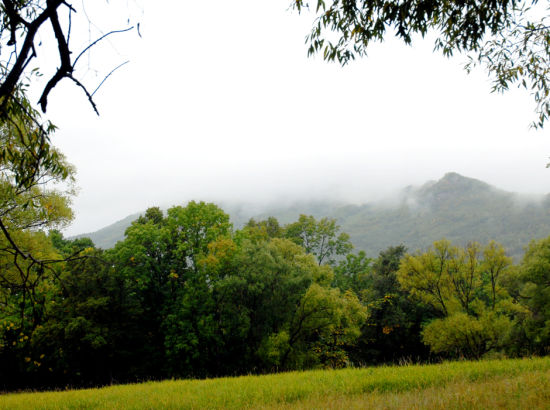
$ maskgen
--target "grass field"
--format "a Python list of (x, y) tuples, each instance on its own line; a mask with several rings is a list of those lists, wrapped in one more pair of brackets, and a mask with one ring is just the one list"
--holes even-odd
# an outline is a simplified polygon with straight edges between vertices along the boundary
[(436, 365), (413, 365), (409, 366), (298, 372), (261, 376), (250, 376), (201, 380), (190, 380), (155, 382), (131, 385), (112, 386), (103, 388), (57, 392), (8, 394), (0, 396), (0, 409), (38, 408), (43, 409), (92, 409), (215, 408), (329, 408), (336, 409), (359, 408), (481, 408), (501, 408), (550, 409), (550, 358), (536, 358), (516, 360), (499, 360), (475, 362), (455, 362)]

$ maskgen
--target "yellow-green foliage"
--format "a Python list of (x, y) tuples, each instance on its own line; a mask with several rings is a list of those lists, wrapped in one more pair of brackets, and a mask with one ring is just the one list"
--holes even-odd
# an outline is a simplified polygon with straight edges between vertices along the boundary
[(11, 394), (0, 397), (0, 408), (10, 409), (25, 408), (119, 409), (130, 408), (309, 408), (470, 408), (548, 408), (550, 404), (550, 358), (500, 360), (473, 362), (456, 362), (434, 365), (297, 372), (274, 375), (202, 380), (169, 381), (62, 392)]

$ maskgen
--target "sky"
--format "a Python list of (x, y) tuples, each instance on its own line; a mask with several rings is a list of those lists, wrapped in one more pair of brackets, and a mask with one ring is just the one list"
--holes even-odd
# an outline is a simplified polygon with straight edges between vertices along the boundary
[(72, 201), (76, 220), (64, 231), (68, 235), (94, 231), (150, 206), (170, 206), (191, 200), (238, 201), (258, 203), (327, 198), (358, 203), (379, 199), (407, 186), (438, 179), (451, 170), (509, 191), (550, 194), (550, 170), (545, 168), (550, 156), (549, 130), (535, 131), (528, 127), (535, 118), (533, 101), (527, 92), (515, 89), (505, 94), (490, 94), (491, 82), (482, 68), (468, 75), (463, 68), (467, 60), (464, 54), (449, 59), (433, 51), (433, 38), (416, 39), (410, 47), (391, 37), (381, 44), (373, 44), (368, 56), (344, 67), (308, 56), (304, 39), (312, 25), (312, 14), (299, 15), (288, 8), (290, 1), (175, 1), (162, 9), (149, 0), (124, 0), (105, 2), (77, 0), (74, 5), (86, 9), (73, 19), (72, 47), (77, 51), (100, 33), (140, 22), (140, 35), (135, 31), (114, 35), (97, 45), (77, 68), (76, 74), (92, 91), (119, 63), (130, 61), (110, 76), (94, 96), (101, 115), (96, 116), (81, 91), (68, 81), (59, 85), (51, 94), (47, 115), (59, 128), (52, 141), (76, 167), (79, 193)]

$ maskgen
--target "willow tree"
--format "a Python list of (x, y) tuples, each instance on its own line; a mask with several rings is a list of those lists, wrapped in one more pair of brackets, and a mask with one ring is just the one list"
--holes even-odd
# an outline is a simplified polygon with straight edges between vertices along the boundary
[(434, 308), (441, 316), (425, 326), (423, 332), (423, 340), (434, 352), (454, 356), (464, 356), (474, 358), (479, 358), (489, 351), (502, 349), (514, 325), (514, 315), (525, 308), (515, 303), (502, 281), (511, 265), (512, 259), (507, 257), (502, 247), (493, 241), (484, 247), (477, 243), (471, 243), (464, 247), (453, 246), (447, 239), (435, 242), (427, 252), (405, 255), (397, 275), (400, 285), (416, 299)]
[(537, 0), (466, 0), (462, 1), (448, 0), (405, 0), (401, 1), (379, 0), (293, 0), (293, 7), (299, 11), (311, 8), (316, 16), (312, 29), (306, 40), (309, 54), (321, 53), (325, 60), (336, 61), (343, 65), (358, 57), (366, 56), (370, 44), (381, 41), (393, 34), (407, 44), (412, 44), (415, 35), (423, 37), (429, 33), (435, 34), (435, 49), (440, 51), (446, 56), (464, 52), (468, 54), (470, 59), (467, 69), (477, 64), (484, 66), (493, 79), (493, 91), (503, 92), (514, 85), (525, 88), (531, 93), (536, 105), (537, 118), (532, 125), (536, 128), (542, 128), (550, 113), (550, 27), (547, 23), (548, 11), (543, 5), (537, 5)]

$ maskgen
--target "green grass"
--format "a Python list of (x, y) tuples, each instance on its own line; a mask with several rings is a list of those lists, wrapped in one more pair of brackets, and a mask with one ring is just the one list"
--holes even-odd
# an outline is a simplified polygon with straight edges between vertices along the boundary
[(299, 372), (294, 372), (274, 375), (198, 380), (168, 381), (59, 392), (8, 394), (0, 397), (0, 408), (11, 409), (26, 408), (71, 409), (212, 408), (458, 408), (550, 408), (550, 358), (499, 360), (475, 362), (455, 362), (436, 365), (373, 368)]

